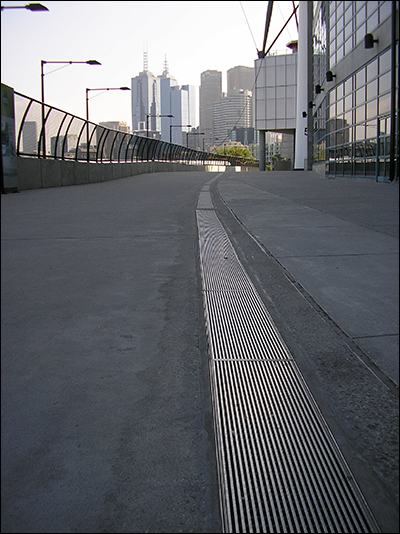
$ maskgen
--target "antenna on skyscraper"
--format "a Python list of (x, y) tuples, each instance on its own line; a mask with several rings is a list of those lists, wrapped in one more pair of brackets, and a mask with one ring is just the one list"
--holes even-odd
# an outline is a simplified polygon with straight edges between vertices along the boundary
[(165, 55), (164, 65), (164, 69), (163, 74), (164, 76), (168, 76), (169, 72), (168, 71), (168, 67), (167, 56)]
[(143, 55), (143, 69), (144, 71), (148, 71), (148, 57), (147, 46), (147, 42), (145, 48)]

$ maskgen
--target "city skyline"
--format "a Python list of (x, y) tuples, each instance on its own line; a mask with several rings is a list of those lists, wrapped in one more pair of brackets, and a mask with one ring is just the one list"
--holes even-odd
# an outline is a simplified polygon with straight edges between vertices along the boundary
[[(170, 74), (181, 85), (194, 85), (198, 94), (201, 72), (214, 69), (222, 72), (223, 91), (226, 92), (227, 70), (239, 65), (252, 67), (263, 42), (267, 2), (189, 2), (183, 10), (181, 2), (61, 2), (45, 1), (48, 12), (34, 13), (21, 9), (2, 12), (2, 82), (27, 96), (40, 100), (40, 61), (85, 61), (94, 59), (100, 62), (100, 66), (78, 65), (45, 65), (45, 103), (81, 117), (85, 117), (85, 89), (131, 86), (131, 80), (143, 70), (143, 55), (147, 52), (149, 71), (158, 77), (163, 71), (166, 58)], [(94, 92), (90, 93), (90, 120), (97, 123), (107, 121), (126, 121), (131, 127), (131, 95), (129, 91)], [(292, 11), (292, 2), (275, 2), (267, 44), (267, 49)], [(297, 38), (297, 30), (293, 19), (271, 50), (282, 51), (291, 39)], [(20, 2), (7, 2), (7, 5), (24, 5)]]

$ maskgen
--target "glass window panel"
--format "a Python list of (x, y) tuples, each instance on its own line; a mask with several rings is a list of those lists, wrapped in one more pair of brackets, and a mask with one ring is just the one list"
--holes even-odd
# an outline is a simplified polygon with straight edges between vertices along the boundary
[(387, 73), (380, 76), (379, 79), (379, 93), (381, 94), (385, 92), (387, 92), (391, 90), (391, 74), (392, 73), (388, 72)]
[(376, 139), (377, 135), (377, 120), (373, 120), (375, 121), (370, 121), (366, 123), (366, 139), (371, 138)]
[(391, 98), (390, 94), (385, 94), (387, 95), (380, 96), (379, 99), (379, 115), (381, 115), (387, 113), (391, 111)]
[(343, 99), (339, 99), (341, 100), (338, 100), (337, 105), (337, 113), (338, 115), (343, 113)]
[(272, 68), (268, 70), (268, 73), (266, 69), (266, 85), (270, 87), (275, 87), (276, 85), (276, 69), (274, 68)]
[(356, 3), (356, 11), (358, 11), (365, 6), (366, 2), (366, 0), (357, 0)]
[(352, 77), (345, 81), (344, 86), (344, 93), (346, 97), (352, 93), (352, 87), (353, 85), (352, 80), (353, 82)]
[(367, 32), (371, 32), (378, 27), (378, 12), (375, 12), (371, 17), (367, 19)]
[(377, 97), (378, 91), (378, 81), (377, 79), (367, 84), (367, 100), (370, 100)]
[(343, 96), (343, 84), (341, 84), (337, 86), (336, 91), (336, 96), (337, 100), (341, 99)]
[(370, 102), (368, 102), (367, 105), (367, 111), (366, 118), (368, 119), (373, 118), (377, 116), (377, 99)]
[(295, 99), (293, 98), (287, 98), (286, 101), (286, 117), (288, 118), (292, 118), (296, 117), (296, 112)]
[(368, 65), (367, 66), (367, 83), (378, 75), (378, 62), (376, 58), (374, 61), (373, 61)]
[(336, 39), (337, 47), (338, 49), (343, 43), (344, 39), (344, 35), (343, 31), (341, 31), (338, 34)]
[(381, 137), (379, 141), (378, 148), (379, 152), (379, 155), (385, 155), (385, 137)]
[(368, 0), (366, 5), (367, 9), (367, 16), (369, 16), (378, 9), (378, 1), (374, 0)]
[(365, 34), (367, 33), (366, 30), (366, 23), (364, 23), (357, 29), (356, 34), (356, 45), (363, 41), (364, 39)]
[(276, 117), (279, 118), (285, 118), (285, 101), (284, 99), (280, 99), (276, 101)]
[(345, 55), (349, 54), (352, 51), (353, 47), (353, 40), (351, 36), (345, 43), (344, 52)]
[(345, 104), (344, 109), (345, 111), (349, 111), (352, 107), (352, 94), (351, 94), (345, 98)]
[(277, 69), (276, 76), (276, 85), (279, 86), (285, 86), (285, 69), (283, 68), (281, 69)]
[(347, 126), (352, 125), (352, 113), (351, 111), (344, 114), (344, 125)]
[(365, 98), (365, 86), (360, 89), (357, 90), (355, 94), (356, 98), (356, 105), (360, 105), (364, 103), (365, 103), (366, 99)]
[(287, 86), (286, 89), (286, 94), (287, 98), (295, 98), (296, 94), (296, 87), (292, 86)]
[(345, 39), (347, 39), (351, 36), (353, 32), (352, 23), (350, 22), (345, 28)]
[(355, 121), (357, 123), (364, 121), (365, 121), (366, 114), (365, 113), (365, 105), (363, 105), (361, 106), (356, 108)]
[(365, 69), (362, 69), (356, 73), (356, 88), (361, 88), (365, 83)]
[(382, 74), (386, 72), (391, 70), (391, 52), (392, 51), (388, 50), (379, 57), (379, 73)]
[(365, 138), (365, 126), (363, 125), (359, 125), (355, 127), (355, 140), (357, 141), (364, 140)]
[(363, 8), (357, 13), (356, 18), (356, 28), (358, 28), (362, 26), (366, 19), (366, 12), (365, 8)]
[(381, 23), (385, 20), (390, 16), (391, 16), (392, 11), (391, 8), (391, 2), (389, 1), (384, 1), (383, 3), (382, 1), (379, 9), (380, 13), (380, 23)]
[(349, 7), (349, 8), (346, 9), (344, 18), (345, 24), (346, 25), (350, 24), (351, 27), (351, 23), (353, 15), (353, 8), (352, 10), (353, 5), (351, 1)]

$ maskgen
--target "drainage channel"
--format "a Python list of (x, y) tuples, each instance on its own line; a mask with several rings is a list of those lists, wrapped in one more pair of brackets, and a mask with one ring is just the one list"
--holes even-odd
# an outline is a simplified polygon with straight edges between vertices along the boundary
[(221, 513), (224, 532), (288, 532), (292, 533), (315, 532), (331, 533), (342, 532), (380, 532), (378, 527), (326, 423), (289, 351), (274, 324), (270, 315), (243, 267), (214, 209), (208, 185), (204, 185), (199, 195), (196, 213), (198, 228), (204, 311), (209, 354), (209, 364), (220, 493)]

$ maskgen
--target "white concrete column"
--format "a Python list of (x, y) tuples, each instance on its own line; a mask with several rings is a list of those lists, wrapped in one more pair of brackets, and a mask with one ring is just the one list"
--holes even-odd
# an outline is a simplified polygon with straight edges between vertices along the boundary
[(303, 117), (303, 111), (309, 113), (313, 111), (308, 109), (308, 48), (307, 44), (308, 36), (307, 32), (308, 24), (308, 10), (307, 6), (308, 2), (305, 0), (300, 0), (298, 9), (299, 13), (299, 29), (297, 75), (297, 99), (296, 122), (295, 147), (295, 156), (294, 169), (300, 170), (304, 170), (304, 161), (307, 157), (307, 136), (304, 134), (307, 126), (307, 117)]

